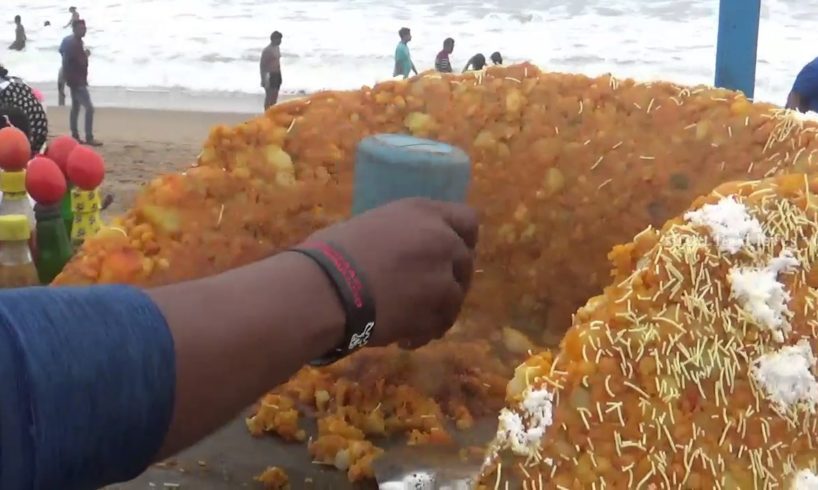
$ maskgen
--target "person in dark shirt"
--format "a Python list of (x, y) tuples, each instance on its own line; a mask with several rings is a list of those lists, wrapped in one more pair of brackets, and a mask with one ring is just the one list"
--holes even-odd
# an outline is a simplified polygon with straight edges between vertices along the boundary
[(496, 52), (492, 53), (490, 57), (491, 62), (492, 61), (493, 65), (503, 65), (503, 59), (501, 53), (496, 51)]
[[(58, 105), (61, 107), (65, 106), (66, 97), (65, 92), (65, 88), (66, 84), (65, 79), (62, 62), (60, 66), (58, 74), (58, 80), (57, 84), (58, 94)], [(65, 37), (64, 37), (59, 47), (58, 51), (62, 59), (64, 55), (65, 49), (68, 44), (72, 38), (74, 34), (71, 34)]]
[(479, 53), (470, 58), (463, 70), (464, 73), (468, 71), (479, 71), (483, 69), (486, 65), (486, 60), (484, 54)]
[(803, 67), (797, 76), (787, 100), (786, 108), (799, 111), (805, 113), (809, 111), (818, 112), (818, 57)]
[(101, 146), (100, 142), (95, 139), (93, 133), (94, 108), (90, 95), (88, 84), (89, 51), (85, 47), (83, 39), (86, 33), (86, 25), (84, 20), (78, 20), (72, 24), (73, 35), (65, 39), (61, 48), (63, 59), (63, 72), (66, 84), (69, 88), (71, 97), (70, 128), (74, 138), (81, 142), (78, 127), (78, 119), (81, 108), (85, 109), (85, 128), (86, 138), (85, 143), (91, 146)]
[(15, 40), (9, 47), (9, 49), (14, 50), (20, 51), (24, 49), (26, 44), (27, 39), (24, 26), (23, 26), (20, 15), (16, 15), (14, 18), (15, 28)]
[(449, 57), (453, 52), (455, 44), (454, 39), (448, 38), (443, 41), (443, 49), (437, 54), (435, 62), (435, 67), (438, 72), (445, 73), (452, 73), (452, 69), (450, 59)]

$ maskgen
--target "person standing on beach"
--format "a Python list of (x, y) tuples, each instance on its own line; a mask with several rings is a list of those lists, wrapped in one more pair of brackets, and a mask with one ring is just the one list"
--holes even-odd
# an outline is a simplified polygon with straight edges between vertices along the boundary
[(412, 61), (408, 45), (412, 38), (410, 28), (404, 27), (399, 30), (400, 43), (399, 41), (395, 51), (395, 64), (393, 74), (393, 76), (401, 76), (405, 79), (407, 79), (412, 71), (416, 76), (418, 73)]
[(265, 111), (277, 103), (278, 98), (283, 79), (282, 79), (280, 59), (281, 59), (280, 48), (283, 36), (279, 31), (274, 31), (270, 37), (270, 44), (264, 48), (261, 55), (260, 66), (261, 85), (265, 90), (265, 98), (264, 107)]
[[(65, 106), (65, 80), (62, 65), (61, 65), (58, 74), (58, 105), (61, 107)], [(80, 20), (80, 14), (75, 6), (71, 6), (68, 10), (71, 15), (69, 22), (64, 27), (72, 26), (73, 23)], [(59, 51), (62, 57), (66, 41), (73, 35), (70, 35), (64, 38), (60, 46)]]
[(452, 73), (452, 68), (449, 56), (453, 53), (455, 42), (453, 38), (446, 38), (443, 43), (443, 49), (437, 54), (435, 62), (435, 68), (438, 72), (445, 73)]
[(80, 19), (72, 24), (73, 35), (66, 39), (62, 48), (63, 62), (63, 70), (66, 84), (69, 88), (71, 96), (70, 127), (73, 137), (80, 141), (78, 126), (79, 109), (84, 108), (85, 112), (85, 128), (86, 138), (85, 143), (91, 146), (102, 146), (94, 137), (93, 131), (94, 107), (91, 100), (88, 84), (88, 78), (89, 52), (85, 47), (83, 40), (87, 31), (85, 21)]
[[(58, 92), (58, 105), (61, 107), (65, 106), (66, 99), (65, 92), (65, 85), (66, 85), (63, 67), (63, 64), (61, 60), (58, 76), (57, 86)], [(58, 50), (62, 61), (63, 58), (65, 53), (65, 49), (68, 44), (73, 37), (73, 33), (63, 38), (63, 39)]]
[(71, 15), (69, 22), (63, 27), (65, 28), (72, 26), (73, 26), (73, 23), (80, 20), (80, 15), (76, 7), (75, 6), (71, 6), (68, 10)]
[(9, 47), (10, 50), (22, 51), (25, 47), (27, 39), (24, 26), (23, 26), (20, 15), (16, 15), (14, 18), (15, 28), (15, 40)]

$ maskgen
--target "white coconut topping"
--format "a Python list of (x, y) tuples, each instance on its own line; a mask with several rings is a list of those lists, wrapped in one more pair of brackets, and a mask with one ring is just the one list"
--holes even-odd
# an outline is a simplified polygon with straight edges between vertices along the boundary
[(752, 317), (758, 325), (771, 331), (774, 340), (782, 342), (791, 329), (789, 322), (792, 314), (787, 305), (790, 296), (784, 285), (777, 280), (778, 274), (790, 272), (800, 264), (789, 251), (784, 251), (776, 258), (772, 259), (765, 268), (735, 268), (730, 271), (731, 291), (732, 297), (736, 299), (742, 309)]
[(755, 361), (751, 369), (754, 379), (767, 395), (768, 399), (780, 410), (785, 411), (799, 404), (805, 406), (810, 412), (814, 412), (815, 407), (818, 402), (818, 381), (812, 371), (815, 364), (815, 359), (810, 344), (802, 338), (796, 345), (782, 347), (778, 351), (766, 354)]
[(798, 472), (793, 479), (791, 489), (794, 490), (818, 490), (818, 476), (812, 471), (808, 469), (805, 469)]
[(748, 245), (760, 245), (764, 243), (765, 237), (763, 229), (760, 222), (749, 214), (745, 205), (739, 202), (732, 196), (723, 197), (717, 204), (707, 204), (698, 210), (687, 212), (683, 217), (693, 225), (707, 227), (719, 250), (731, 254), (735, 254)]
[(543, 389), (528, 389), (520, 406), (522, 410), (521, 414), (505, 408), (500, 411), (497, 434), (497, 442), (504, 447), (508, 447), (516, 454), (521, 456), (532, 457), (538, 452), (546, 430), (553, 423), (553, 402), (554, 398), (552, 393)]

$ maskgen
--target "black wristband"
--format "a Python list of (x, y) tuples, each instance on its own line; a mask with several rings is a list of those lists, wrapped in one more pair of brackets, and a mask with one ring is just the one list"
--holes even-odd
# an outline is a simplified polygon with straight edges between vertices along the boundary
[(327, 242), (309, 242), (289, 250), (305, 255), (310, 258), (323, 270), (334, 286), (341, 302), (346, 316), (345, 325), (345, 336), (342, 343), (323, 357), (309, 363), (314, 366), (323, 366), (333, 363), (360, 348), (366, 346), (370, 339), (375, 326), (375, 306), (365, 278), (356, 268), (354, 263), (346, 253), (337, 245)]

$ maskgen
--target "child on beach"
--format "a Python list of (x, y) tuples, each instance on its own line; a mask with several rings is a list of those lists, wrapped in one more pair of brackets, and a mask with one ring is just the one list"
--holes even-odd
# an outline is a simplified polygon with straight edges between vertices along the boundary
[(17, 14), (14, 18), (15, 28), (15, 40), (9, 47), (10, 50), (22, 51), (25, 47), (27, 39), (24, 26), (22, 25), (21, 16)]
[(469, 71), (478, 71), (482, 70), (486, 65), (486, 60), (484, 54), (479, 53), (470, 58), (463, 70), (463, 74)]
[(74, 22), (78, 21), (81, 18), (79, 13), (76, 7), (75, 6), (71, 6), (68, 10), (70, 14), (71, 14), (70, 19), (66, 25), (63, 27), (66, 28), (72, 26)]
[(443, 46), (443, 50), (438, 53), (435, 62), (435, 67), (438, 72), (445, 73), (453, 73), (449, 56), (453, 53), (455, 42), (453, 38), (448, 38), (444, 40)]
[(408, 79), (410, 72), (414, 72), (416, 76), (418, 73), (412, 61), (408, 45), (412, 38), (410, 28), (404, 27), (398, 31), (400, 39), (395, 51), (395, 63), (393, 73), (393, 77), (402, 76), (403, 79)]

